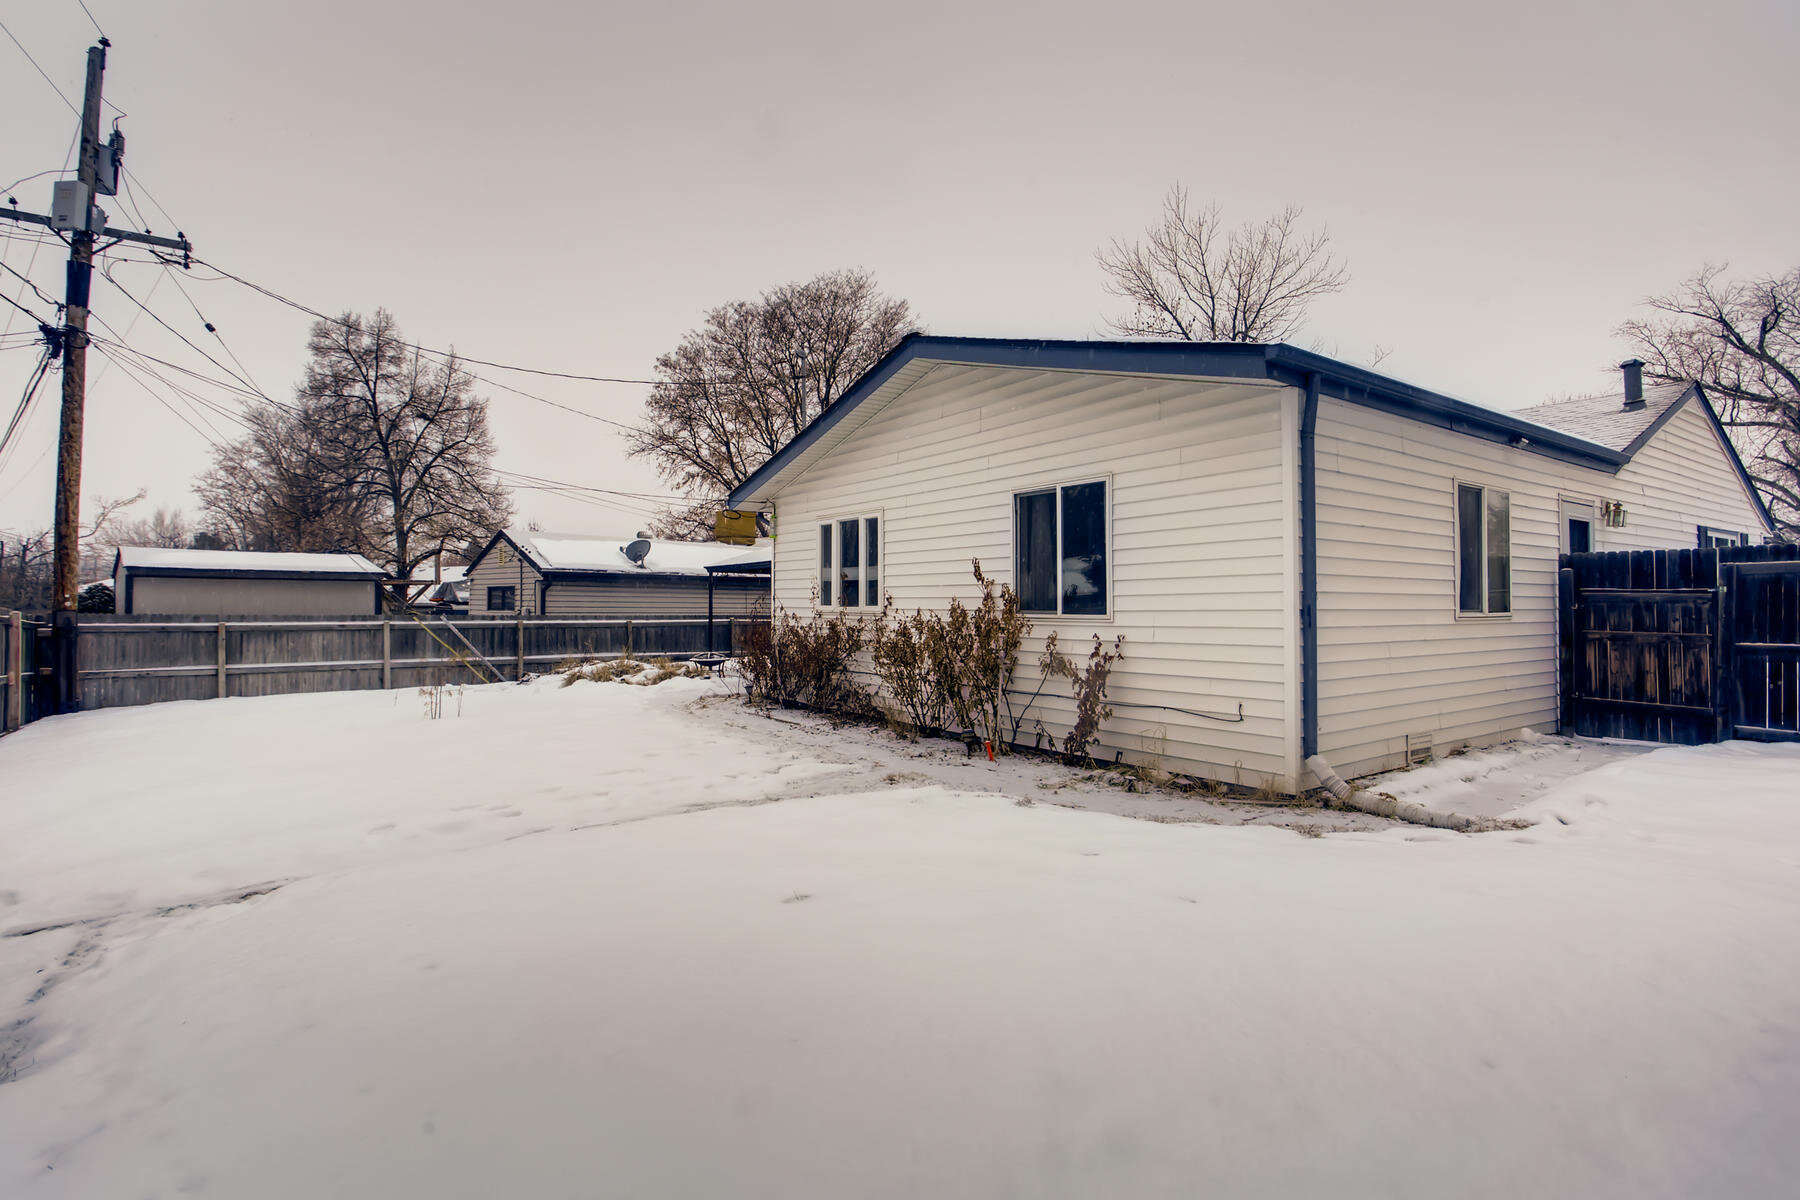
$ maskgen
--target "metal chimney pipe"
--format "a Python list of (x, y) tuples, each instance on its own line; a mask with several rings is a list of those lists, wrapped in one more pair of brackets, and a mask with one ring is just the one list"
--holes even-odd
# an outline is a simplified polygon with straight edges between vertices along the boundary
[(1620, 368), (1623, 374), (1624, 394), (1623, 411), (1633, 411), (1642, 409), (1645, 403), (1643, 394), (1642, 369), (1645, 364), (1642, 359), (1632, 358), (1621, 363)]

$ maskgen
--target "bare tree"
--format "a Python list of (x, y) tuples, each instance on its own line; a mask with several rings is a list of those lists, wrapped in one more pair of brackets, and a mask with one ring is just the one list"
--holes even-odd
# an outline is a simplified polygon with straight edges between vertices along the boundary
[(195, 532), (191, 521), (182, 510), (158, 506), (149, 517), (132, 520), (110, 520), (96, 531), (96, 540), (106, 547), (134, 546), (166, 548), (185, 548), (190, 546)]
[(487, 423), (487, 402), (474, 392), (474, 379), (454, 360), (428, 357), (403, 339), (390, 313), (380, 309), (368, 320), (354, 313), (316, 323), (309, 339), (310, 359), (292, 405), (263, 404), (251, 410), (249, 434), (215, 454), (215, 464), (197, 484), (208, 531), (228, 544), (311, 550), (357, 550), (404, 578), (433, 555), (486, 537), (511, 519), (511, 504), (491, 462), (495, 447)]
[[(49, 529), (22, 531), (0, 531), (0, 611), (15, 609), (28, 612), (44, 612), (50, 610), (53, 587), (53, 534)], [(106, 543), (104, 531), (115, 522), (120, 512), (142, 500), (146, 493), (142, 490), (129, 497), (110, 499), (96, 496), (91, 520), (81, 527), (81, 575), (90, 580), (100, 575), (110, 574), (112, 547)]]
[(1186, 189), (1177, 183), (1165, 198), (1161, 220), (1149, 227), (1143, 241), (1115, 239), (1095, 255), (1107, 278), (1106, 291), (1132, 303), (1130, 314), (1109, 320), (1110, 329), (1123, 336), (1169, 338), (1197, 341), (1276, 342), (1290, 338), (1300, 327), (1307, 307), (1318, 298), (1342, 291), (1349, 279), (1346, 269), (1331, 256), (1329, 231), (1305, 232), (1301, 227), (1302, 209), (1291, 205), (1271, 217), (1226, 230), (1217, 204), (1191, 209)]
[(264, 403), (249, 409), (243, 418), (249, 428), (244, 437), (215, 449), (213, 465), (197, 479), (194, 489), (201, 502), (201, 530), (196, 540), (219, 549), (318, 552), (358, 551), (375, 541), (366, 497), (342, 488), (320, 469), (328, 454), (319, 439), (319, 423), (301, 409)]
[(1618, 330), (1646, 361), (1646, 373), (1657, 380), (1699, 382), (1713, 399), (1745, 458), (1747, 470), (1768, 501), (1782, 535), (1790, 539), (1800, 536), (1800, 267), (1786, 273), (1735, 280), (1725, 278), (1726, 267), (1707, 265), (1670, 292), (1645, 301), (1658, 316), (1627, 321)]
[(648, 400), (646, 419), (630, 436), (630, 453), (651, 459), (662, 477), (694, 503), (669, 510), (654, 526), (664, 536), (712, 537), (712, 515), (725, 496), (834, 402), (914, 326), (909, 304), (883, 295), (868, 271), (842, 270), (774, 288), (753, 301), (735, 302), (710, 310), (703, 325), (685, 336), (679, 346), (656, 360), (657, 383)]

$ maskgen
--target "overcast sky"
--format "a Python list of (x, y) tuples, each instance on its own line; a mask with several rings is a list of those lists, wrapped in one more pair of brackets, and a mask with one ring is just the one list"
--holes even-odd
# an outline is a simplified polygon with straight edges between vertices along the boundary
[[(1299, 341), (1356, 362), (1391, 346), (1383, 371), (1500, 409), (1609, 386), (1624, 348), (1612, 333), (1642, 299), (1710, 260), (1755, 273), (1795, 266), (1793, 197), (1800, 194), (1800, 92), (1790, 82), (1800, 9), (1792, 0), (1510, 3), (1143, 4), (604, 4), (511, 0), (87, 3), (112, 41), (105, 96), (126, 112), (127, 166), (171, 217), (138, 196), (152, 229), (178, 223), (205, 259), (328, 313), (388, 306), (411, 339), (485, 359), (584, 374), (640, 377), (712, 306), (838, 266), (866, 266), (936, 334), (1094, 337), (1110, 307), (1092, 252), (1112, 235), (1140, 233), (1174, 180), (1241, 220), (1296, 202), (1330, 231), (1354, 278), (1345, 292), (1316, 306)], [(207, 441), (118, 369), (91, 356), (84, 499), (149, 489), (151, 503), (192, 507), (189, 480), (208, 463)], [(213, 339), (163, 268), (134, 262), (115, 269), (123, 287), (217, 359), (228, 346), (264, 390), (285, 399), (299, 373), (309, 318), (202, 270), (180, 281), (225, 342)], [(626, 458), (612, 427), (489, 388), (501, 467), (593, 487), (663, 493), (649, 465)], [(10, 42), (0, 38), (0, 183), (65, 164), (76, 118)], [(77, 104), (93, 27), (74, 0), (0, 5), (0, 19)], [(0, 529), (50, 522), (57, 390), (52, 378), (0, 482)], [(97, 278), (93, 309), (139, 350), (214, 376), (220, 372)], [(621, 422), (633, 420), (644, 388), (483, 374)], [(642, 523), (637, 513), (521, 491), (519, 513), (550, 528), (622, 532)], [(16, 404), (36, 352), (0, 348), (0, 426)], [(46, 244), (28, 270), (46, 292), (61, 296), (63, 252)], [(157, 384), (162, 397), (213, 439), (236, 428), (207, 409), (215, 430)], [(48, 210), (49, 176), (14, 188), (23, 209)], [(25, 272), (33, 243), (7, 238), (1, 262)], [(43, 307), (2, 271), (4, 294)], [(116, 226), (128, 207), (103, 199)], [(9, 306), (0, 329), (26, 324)]]

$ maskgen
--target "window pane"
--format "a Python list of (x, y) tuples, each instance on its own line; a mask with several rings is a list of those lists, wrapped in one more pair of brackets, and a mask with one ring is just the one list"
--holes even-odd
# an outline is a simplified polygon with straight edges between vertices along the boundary
[(864, 541), (867, 567), (865, 577), (865, 605), (870, 606), (878, 606), (880, 602), (879, 585), (879, 527), (878, 518), (870, 517), (865, 520)]
[(839, 575), (842, 604), (849, 606), (859, 606), (861, 593), (861, 577), (859, 539), (859, 522), (855, 520), (839, 521)]
[(1055, 526), (1056, 493), (1049, 491), (1015, 496), (1016, 547), (1015, 552), (1015, 578), (1022, 611), (1055, 613), (1057, 606), (1057, 542)]
[(1509, 499), (1507, 494), (1489, 490), (1487, 494), (1487, 611), (1491, 613), (1510, 613), (1510, 576)]
[(1591, 522), (1583, 519), (1571, 519), (1569, 523), (1569, 553), (1574, 554), (1590, 553), (1591, 549)]
[(833, 590), (833, 533), (830, 525), (821, 525), (820, 530), (820, 592), (819, 601), (821, 605), (828, 606), (832, 604)]
[(1096, 482), (1062, 488), (1062, 610), (1065, 614), (1102, 615), (1106, 612), (1105, 484)]
[(1482, 539), (1483, 521), (1481, 488), (1459, 484), (1457, 493), (1458, 573), (1458, 609), (1464, 612), (1482, 612)]

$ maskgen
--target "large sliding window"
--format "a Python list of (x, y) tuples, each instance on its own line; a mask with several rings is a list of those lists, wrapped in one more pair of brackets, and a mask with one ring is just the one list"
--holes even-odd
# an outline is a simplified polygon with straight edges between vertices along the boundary
[(862, 516), (829, 522), (819, 525), (820, 567), (819, 602), (821, 606), (878, 607), (880, 603), (879, 577), (880, 569), (879, 545), (880, 525), (879, 516)]
[(1511, 613), (1510, 542), (1510, 509), (1508, 493), (1477, 485), (1458, 483), (1456, 497), (1456, 519), (1458, 566), (1457, 582), (1458, 612), (1467, 615), (1502, 615)]
[(1107, 544), (1107, 495), (1104, 481), (1091, 481), (1015, 494), (1015, 581), (1023, 611), (1078, 616), (1105, 616), (1108, 612)]

